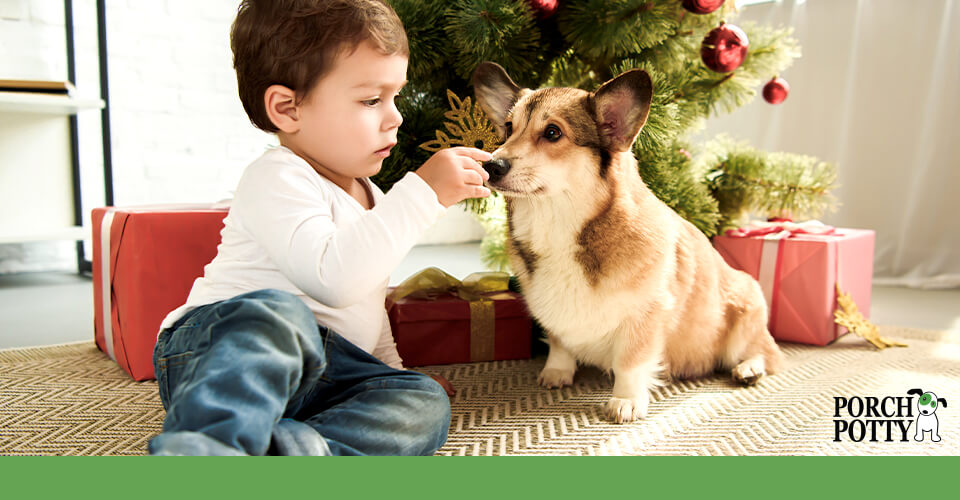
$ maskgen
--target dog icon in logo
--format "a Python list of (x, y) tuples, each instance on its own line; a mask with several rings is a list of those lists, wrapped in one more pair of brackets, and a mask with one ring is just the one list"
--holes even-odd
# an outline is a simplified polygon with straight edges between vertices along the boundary
[(947, 401), (943, 398), (938, 398), (933, 392), (925, 392), (921, 389), (914, 388), (908, 391), (907, 394), (920, 396), (917, 403), (917, 406), (919, 414), (916, 421), (916, 431), (914, 439), (919, 442), (923, 440), (925, 432), (929, 431), (931, 434), (931, 440), (938, 443), (941, 439), (938, 433), (939, 422), (936, 413), (939, 404), (947, 408)]

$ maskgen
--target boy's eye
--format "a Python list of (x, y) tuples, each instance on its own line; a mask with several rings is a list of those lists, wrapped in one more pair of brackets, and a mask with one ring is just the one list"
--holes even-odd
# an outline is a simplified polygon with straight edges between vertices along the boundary
[(371, 107), (376, 105), (380, 103), (380, 98), (372, 98), (374, 99), (370, 99), (362, 101), (363, 104), (367, 106), (371, 106)]
[(504, 125), (506, 138), (509, 138), (512, 134), (513, 130), (512, 127), (512, 122), (506, 122)]
[(555, 125), (551, 124), (546, 127), (543, 133), (543, 137), (550, 142), (555, 142), (559, 140), (563, 135), (559, 127)]

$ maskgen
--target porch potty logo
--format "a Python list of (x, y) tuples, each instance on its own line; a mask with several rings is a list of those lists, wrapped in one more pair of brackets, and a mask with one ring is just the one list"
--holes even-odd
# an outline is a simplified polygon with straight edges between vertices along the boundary
[[(910, 389), (906, 394), (919, 396), (915, 402), (913, 397), (889, 396), (881, 398), (873, 397), (835, 397), (834, 441), (875, 442), (908, 442), (912, 429), (913, 439), (919, 442), (924, 440), (929, 432), (929, 439), (934, 442), (942, 441), (939, 435), (939, 423), (936, 413), (940, 407), (947, 408), (947, 399), (937, 397), (935, 393), (919, 389)], [(916, 418), (914, 411), (916, 407)]]

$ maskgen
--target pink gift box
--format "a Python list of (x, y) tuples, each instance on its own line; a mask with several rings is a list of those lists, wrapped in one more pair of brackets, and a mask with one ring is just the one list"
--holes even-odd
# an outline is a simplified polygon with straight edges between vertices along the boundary
[(777, 340), (825, 346), (848, 331), (834, 322), (834, 312), (837, 306), (836, 285), (851, 295), (864, 317), (869, 317), (871, 295), (875, 233), (871, 230), (837, 228), (832, 234), (794, 234), (780, 239), (774, 235), (752, 236), (717, 236), (712, 240), (715, 247), (728, 264), (751, 275), (761, 283), (769, 310), (769, 330)]

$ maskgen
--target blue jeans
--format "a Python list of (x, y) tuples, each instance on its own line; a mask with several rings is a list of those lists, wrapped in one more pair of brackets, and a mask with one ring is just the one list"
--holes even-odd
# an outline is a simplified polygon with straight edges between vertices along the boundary
[(167, 411), (162, 433), (150, 440), (149, 453), (159, 455), (431, 455), (445, 442), (450, 420), (449, 399), (440, 385), (429, 377), (416, 372), (393, 369), (330, 330), (318, 324), (310, 309), (294, 295), (276, 290), (261, 290), (195, 309), (160, 334), (154, 353), (154, 364), (162, 403)]

